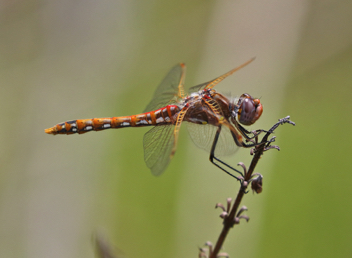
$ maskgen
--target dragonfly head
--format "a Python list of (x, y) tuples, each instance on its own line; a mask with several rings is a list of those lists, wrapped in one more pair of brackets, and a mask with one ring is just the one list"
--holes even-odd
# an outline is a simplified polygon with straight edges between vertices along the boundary
[(239, 122), (244, 125), (251, 125), (255, 123), (260, 117), (263, 111), (263, 107), (259, 99), (255, 99), (253, 98), (248, 94), (242, 94), (234, 110), (237, 115), (238, 119)]

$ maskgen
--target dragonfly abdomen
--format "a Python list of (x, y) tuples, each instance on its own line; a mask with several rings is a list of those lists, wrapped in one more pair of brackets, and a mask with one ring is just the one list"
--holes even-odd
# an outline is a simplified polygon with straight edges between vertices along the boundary
[(68, 135), (77, 133), (82, 134), (91, 131), (99, 131), (111, 128), (138, 127), (146, 126), (150, 126), (162, 124), (174, 123), (174, 115), (180, 110), (178, 106), (174, 105), (168, 105), (168, 106), (161, 108), (157, 110), (136, 115), (128, 116), (116, 117), (108, 118), (104, 118), (82, 119), (69, 121), (57, 124), (53, 127), (44, 130), (46, 133), (55, 135), (58, 134), (64, 134)]
[(180, 111), (180, 108), (176, 105), (168, 105), (164, 107), (150, 112), (147, 112), (140, 115), (145, 115), (145, 119), (142, 121), (146, 122), (151, 125), (170, 124), (174, 124), (176, 121), (175, 115)]
[[(116, 127), (114, 123), (113, 122), (115, 118), (115, 122), (116, 120), (117, 119), (115, 117), (111, 118), (101, 118), (85, 119), (81, 119), (63, 122), (58, 124), (53, 127), (46, 129), (45, 130), (46, 133), (55, 135), (58, 134), (64, 134), (68, 135), (78, 133), (78, 134), (82, 134), (91, 131), (98, 131), (102, 130)], [(121, 124), (125, 126), (124, 121), (121, 121)], [(121, 125), (118, 127), (126, 127)]]

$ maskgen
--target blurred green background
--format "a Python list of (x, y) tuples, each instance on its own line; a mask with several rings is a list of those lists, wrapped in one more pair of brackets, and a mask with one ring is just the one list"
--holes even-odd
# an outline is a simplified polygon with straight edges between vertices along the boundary
[[(280, 152), (273, 150), (264, 154), (256, 170), (264, 175), (264, 192), (259, 195), (247, 194), (242, 204), (248, 207), (249, 223), (242, 223), (231, 231), (223, 250), (233, 257), (351, 257), (352, 200), (348, 184), (352, 178), (349, 158), (351, 154), (351, 112), (348, 106), (352, 96), (352, 1), (160, 1), (31, 1), (2, 1), (0, 5), (0, 113), (4, 123), (1, 127), (0, 184), (0, 257), (95, 257), (92, 235), (101, 234), (125, 257), (197, 257), (198, 248), (208, 241), (215, 242), (221, 230), (220, 210), (214, 210), (215, 202), (225, 202), (227, 197), (235, 197), (239, 184), (209, 163), (207, 153), (194, 147), (183, 126), (177, 153), (167, 171), (160, 177), (154, 177), (144, 164), (142, 141), (147, 128), (134, 128), (68, 136), (50, 136), (44, 134), (44, 129), (64, 120), (138, 114), (145, 108), (158, 84), (174, 64), (181, 62), (187, 63), (186, 86), (192, 86), (214, 78), (256, 56), (256, 61), (216, 86), (219, 91), (239, 95), (245, 92), (260, 98), (264, 106), (263, 117), (250, 129), (268, 128), (280, 118), (290, 114), (297, 127), (285, 125), (277, 129), (276, 134)], [(227, 160), (232, 164), (242, 161), (249, 164), (249, 149), (243, 149)]]

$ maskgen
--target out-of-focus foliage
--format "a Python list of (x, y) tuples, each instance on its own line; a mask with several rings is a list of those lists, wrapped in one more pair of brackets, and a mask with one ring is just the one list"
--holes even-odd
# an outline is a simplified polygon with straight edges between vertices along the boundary
[[(352, 225), (349, 219), (352, 213), (351, 196), (348, 183), (352, 178), (350, 171), (351, 166), (349, 161), (350, 149), (352, 142), (351, 138), (348, 134), (348, 130), (351, 126), (349, 103), (352, 96), (352, 45), (333, 56), (327, 58), (315, 66), (300, 73), (294, 71), (288, 86), (286, 96), (287, 102), (283, 109), (286, 113), (293, 114), (297, 123), (296, 128), (285, 128), (285, 136), (279, 144), (283, 150), (282, 157), (277, 159), (274, 166), (276, 173), (273, 177), (268, 192), (266, 211), (263, 219), (261, 228), (262, 239), (258, 252), (261, 256), (270, 257), (348, 257), (352, 255), (352, 251), (348, 247), (352, 239), (350, 231)], [(297, 63), (302, 61), (299, 57)]]

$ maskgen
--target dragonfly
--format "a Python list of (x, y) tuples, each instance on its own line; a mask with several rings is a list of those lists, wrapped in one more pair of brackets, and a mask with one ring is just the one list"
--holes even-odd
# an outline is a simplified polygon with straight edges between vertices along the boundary
[(243, 127), (254, 124), (262, 115), (263, 107), (259, 99), (252, 97), (246, 93), (237, 98), (230, 98), (216, 91), (213, 87), (230, 75), (252, 62), (254, 58), (208, 82), (189, 88), (190, 93), (186, 95), (184, 86), (186, 65), (181, 63), (173, 67), (157, 88), (150, 102), (142, 113), (136, 115), (102, 118), (82, 119), (63, 122), (45, 130), (45, 133), (54, 135), (61, 134), (81, 134), (93, 131), (99, 131), (114, 128), (154, 126), (144, 135), (143, 142), (145, 163), (155, 176), (159, 176), (165, 171), (176, 151), (181, 123), (186, 122), (191, 139), (199, 147), (209, 152), (211, 162), (226, 173), (239, 180), (232, 172), (240, 172), (220, 159), (219, 156), (231, 155), (240, 147), (252, 147), (256, 145), (254, 139), (264, 130), (249, 131)]

